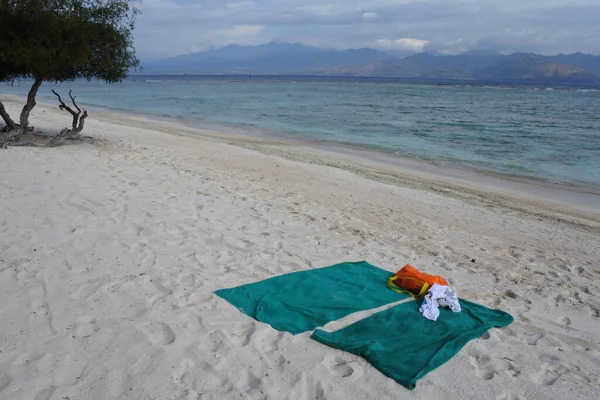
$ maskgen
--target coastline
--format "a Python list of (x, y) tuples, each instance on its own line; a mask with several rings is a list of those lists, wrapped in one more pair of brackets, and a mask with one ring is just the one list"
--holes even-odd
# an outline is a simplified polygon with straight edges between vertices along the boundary
[[(163, 132), (189, 135), (220, 140), (226, 143), (293, 160), (347, 170), (366, 178), (397, 185), (431, 190), (460, 198), (538, 215), (542, 217), (573, 222), (600, 228), (600, 188), (569, 183), (557, 183), (531, 177), (475, 169), (464, 166), (444, 165), (432, 161), (354, 145), (299, 137), (244, 127), (227, 126), (203, 122), (192, 118), (172, 116), (167, 114), (158, 115), (132, 110), (112, 109), (100, 106), (90, 106), (89, 110), (94, 112), (96, 118), (106, 122), (115, 121), (133, 126), (146, 127), (150, 126)], [(42, 98), (38, 106), (53, 109), (51, 98)], [(18, 96), (0, 93), (10, 103), (20, 100)]]
[[(283, 102), (281, 115), (271, 108), (276, 104), (266, 101), (264, 114), (255, 107), (263, 107), (261, 98), (249, 101), (236, 101), (232, 99), (245, 99), (244, 94), (253, 86), (235, 84), (230, 88), (234, 98), (227, 100), (229, 95), (217, 93), (220, 85), (232, 85), (226, 76), (222, 82), (209, 80), (206, 85), (192, 77), (189, 85), (176, 80), (160, 85), (138, 83), (139, 79), (134, 79), (117, 88), (108, 88), (101, 85), (75, 84), (75, 88), (92, 103), (108, 107), (109, 112), (134, 114), (155, 120), (173, 120), (195, 128), (228, 133), (242, 133), (281, 140), (380, 152), (440, 165), (439, 172), (444, 172), (446, 166), (478, 172), (485, 175), (505, 177), (510, 180), (514, 178), (577, 188), (591, 188), (597, 192), (600, 188), (597, 163), (593, 161), (595, 133), (589, 136), (590, 145), (586, 146), (586, 138), (596, 119), (588, 113), (589, 121), (580, 126), (567, 114), (561, 112), (562, 100), (571, 100), (576, 103), (594, 104), (596, 97), (563, 95), (556, 98), (552, 95), (538, 94), (523, 86), (509, 88), (520, 93), (504, 99), (507, 105), (512, 97), (522, 106), (515, 110), (509, 108), (500, 110), (483, 107), (482, 121), (472, 120), (469, 106), (457, 106), (452, 115), (445, 115), (443, 120), (436, 119), (436, 110), (445, 110), (444, 101), (429, 106), (416, 101), (413, 108), (408, 108), (408, 117), (383, 114), (381, 124), (372, 116), (385, 110), (369, 111), (365, 116), (366, 121), (353, 119), (337, 128), (328, 122), (350, 104), (359, 115), (362, 105), (361, 101), (341, 102), (338, 107), (335, 98), (331, 99), (332, 109), (323, 118), (318, 110), (311, 110), (315, 115), (304, 113), (305, 108)], [(545, 124), (527, 116), (527, 95), (540, 102), (550, 101), (558, 114), (556, 123)], [(409, 90), (408, 94), (430, 97), (432, 85), (401, 85), (388, 89)], [(462, 90), (466, 86), (458, 86), (442, 98), (456, 96), (461, 101), (475, 89)], [(475, 96), (485, 104), (489, 97), (505, 97), (482, 87), (482, 92)], [(515, 118), (522, 122), (505, 124), (506, 117), (496, 118), (506, 112), (516, 113)], [(257, 89), (263, 88), (273, 96), (273, 87), (261, 83)], [(420, 117), (418, 109), (432, 112), (431, 118), (424, 114)], [(296, 123), (294, 118), (302, 117), (301, 121), (311, 121), (314, 115), (315, 122)], [(581, 139), (582, 150), (572, 144)], [(549, 157), (543, 153), (556, 152), (556, 158)], [(395, 131), (395, 123), (400, 123), (399, 136)], [(205, 98), (216, 97), (213, 101), (204, 104)], [(375, 91), (377, 85), (366, 88)], [(117, 96), (116, 101), (109, 100), (113, 95)], [(572, 132), (568, 120), (574, 124)], [(371, 110), (371, 104), (367, 104), (366, 109)], [(233, 101), (230, 108), (226, 101)]]
[[(266, 138), (196, 129), (170, 121), (160, 122), (137, 116), (93, 111), (83, 133), (94, 141), (54, 148), (12, 147), (0, 153), (0, 305), (0, 397), (10, 400), (25, 398), (121, 399), (125, 398), (224, 399), (393, 399), (407, 395), (414, 399), (561, 398), (595, 399), (599, 398), (600, 316), (600, 232), (597, 214), (580, 207), (512, 193), (489, 182), (490, 189), (468, 177), (433, 175), (421, 165), (396, 166), (376, 157)], [(291, 336), (251, 319), (212, 293), (218, 290), (293, 272), (364, 259), (393, 273), (408, 263), (428, 273), (442, 275), (462, 298), (509, 312), (516, 320), (510, 327), (495, 329), (464, 347), (456, 357), (421, 380), (416, 390), (409, 393), (360, 358), (323, 346), (304, 334)], [(42, 104), (32, 110), (32, 125), (46, 133), (56, 133), (70, 122), (69, 115)], [(16, 112), (15, 102), (6, 103), (9, 112)]]

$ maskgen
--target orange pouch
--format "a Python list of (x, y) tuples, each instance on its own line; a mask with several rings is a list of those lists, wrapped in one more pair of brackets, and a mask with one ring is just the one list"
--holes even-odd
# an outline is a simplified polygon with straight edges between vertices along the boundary
[(440, 276), (435, 276), (424, 273), (418, 270), (409, 264), (407, 264), (399, 271), (394, 275), (388, 279), (388, 286), (393, 290), (399, 292), (406, 292), (415, 297), (420, 297), (424, 296), (432, 285), (436, 283), (440, 285), (448, 286), (448, 283)]

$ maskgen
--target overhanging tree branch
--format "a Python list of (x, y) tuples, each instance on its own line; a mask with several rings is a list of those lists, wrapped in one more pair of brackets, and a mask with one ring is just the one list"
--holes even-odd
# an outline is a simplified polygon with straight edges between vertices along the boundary
[[(0, 1), (0, 76), (0, 82), (10, 82), (21, 79), (32, 79), (33, 83), (27, 97), (27, 101), (20, 114), (18, 122), (13, 120), (0, 102), (0, 114), (6, 125), (6, 134), (0, 133), (0, 142), (5, 144), (19, 140), (22, 133), (28, 131), (30, 113), (36, 104), (36, 95), (43, 82), (64, 82), (82, 78), (90, 80), (97, 79), (110, 83), (121, 82), (130, 70), (140, 66), (135, 54), (132, 31), (137, 11), (135, 4), (138, 0), (42, 0)], [(73, 117), (71, 132), (82, 131), (87, 112), (77, 105), (75, 96), (70, 91), (69, 96), (72, 103), (71, 108), (60, 98), (61, 110), (70, 112)]]

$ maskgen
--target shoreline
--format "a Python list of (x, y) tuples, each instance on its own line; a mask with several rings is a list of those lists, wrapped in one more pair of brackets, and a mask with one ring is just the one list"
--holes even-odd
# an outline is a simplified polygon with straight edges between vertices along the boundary
[(443, 162), (417, 156), (406, 155), (373, 146), (369, 146), (350, 143), (300, 137), (289, 134), (268, 131), (258, 128), (249, 126), (225, 125), (198, 120), (191, 117), (167, 115), (155, 115), (148, 113), (122, 109), (112, 109), (99, 106), (94, 106), (97, 111), (124, 115), (131, 114), (148, 120), (179, 124), (184, 127), (223, 134), (239, 135), (285, 143), (291, 143), (313, 149), (321, 149), (328, 152), (353, 155), (372, 161), (378, 161), (384, 164), (403, 166), (417, 170), (425, 169), (433, 175), (452, 178), (480, 177), (476, 181), (484, 177), (527, 185), (528, 184), (561, 190), (572, 190), (578, 193), (599, 196), (597, 207), (600, 212), (600, 186), (595, 186), (581, 182), (563, 182), (527, 175), (523, 175), (494, 171), (490, 169), (481, 169), (452, 162)]
[[(511, 171), (506, 169), (496, 170), (485, 165), (481, 166), (461, 160), (445, 160), (438, 158), (430, 158), (412, 154), (406, 155), (386, 148), (326, 139), (305, 137), (291, 133), (271, 131), (251, 125), (214, 123), (188, 116), (115, 108), (92, 104), (89, 109), (104, 113), (130, 115), (161, 122), (174, 122), (189, 128), (216, 132), (237, 134), (305, 145), (312, 147), (321, 147), (330, 149), (336, 152), (341, 149), (347, 149), (353, 153), (363, 152), (372, 159), (374, 154), (379, 153), (387, 163), (411, 165), (418, 169), (424, 167), (433, 174), (444, 176), (447, 170), (452, 170), (451, 177), (459, 175), (488, 176), (494, 179), (499, 178), (503, 180), (561, 189), (558, 191), (570, 190), (600, 196), (600, 182), (579, 181), (574, 178), (570, 180), (561, 180), (544, 171), (531, 172), (531, 174)], [(53, 96), (42, 96), (40, 104), (51, 105), (54, 100)], [(596, 207), (593, 200), (584, 202), (583, 206), (591, 205), (600, 210), (600, 198)], [(566, 202), (574, 202), (572, 196), (567, 196)], [(540, 197), (553, 197), (546, 193), (541, 193)], [(19, 97), (13, 94), (3, 94), (8, 97)], [(484, 183), (481, 179), (475, 179)], [(508, 185), (514, 188), (514, 184)]]
[[(192, 118), (167, 115), (157, 115), (134, 111), (92, 106), (87, 109), (93, 111), (96, 118), (109, 123), (124, 123), (146, 128), (150, 127), (165, 133), (195, 137), (210, 138), (236, 146), (255, 150), (268, 155), (274, 155), (292, 160), (338, 168), (381, 182), (444, 193), (468, 201), (474, 201), (491, 206), (501, 206), (511, 209), (571, 223), (589, 225), (594, 229), (600, 229), (600, 188), (567, 184), (559, 184), (543, 180), (460, 167), (440, 165), (432, 161), (356, 146), (321, 140), (314, 140), (269, 132), (214, 124), (205, 124)], [(22, 101), (18, 96), (10, 94), (0, 94), (12, 106)], [(36, 106), (48, 109), (55, 109), (45, 96)]]

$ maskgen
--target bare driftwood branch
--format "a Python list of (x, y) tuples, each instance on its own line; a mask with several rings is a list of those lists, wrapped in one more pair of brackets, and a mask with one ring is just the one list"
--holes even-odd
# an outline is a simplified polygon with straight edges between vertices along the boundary
[[(81, 111), (77, 106), (78, 112), (76, 112), (72, 109), (64, 102), (59, 94), (54, 90), (51, 91), (57, 96), (60, 103), (59, 108), (60, 109), (68, 112), (72, 115), (73, 119), (72, 124), (72, 130), (76, 130)], [(71, 91), (69, 91), (69, 95), (73, 101), (74, 103), (74, 99), (71, 94)]]
[(76, 96), (72, 96), (72, 90), (69, 90), (69, 96), (71, 99), (73, 104), (79, 113), (81, 113), (82, 110), (78, 107), (75, 101)]
[(84, 126), (85, 119), (88, 117), (88, 113), (87, 110), (84, 110), (79, 120), (79, 124), (77, 128), (78, 132), (80, 132), (83, 130)]
[(87, 110), (81, 109), (76, 102), (76, 96), (73, 96), (71, 89), (69, 92), (69, 96), (77, 112), (76, 112), (64, 102), (59, 94), (54, 90), (52, 90), (53, 94), (56, 95), (60, 104), (59, 109), (69, 112), (73, 116), (72, 127), (70, 128), (65, 128), (47, 145), (52, 146), (56, 146), (64, 144), (64, 140), (78, 140), (82, 138), (80, 134), (84, 127), (85, 120), (88, 116)]
[(77, 105), (76, 100), (76, 96), (73, 96), (71, 89), (69, 92), (69, 96), (77, 112), (76, 112), (64, 102), (59, 94), (54, 90), (51, 91), (57, 96), (60, 104), (59, 109), (69, 112), (73, 116), (72, 128), (66, 131), (68, 133), (79, 133), (83, 130), (85, 117), (86, 119), (88, 115), (87, 110), (83, 110)]

